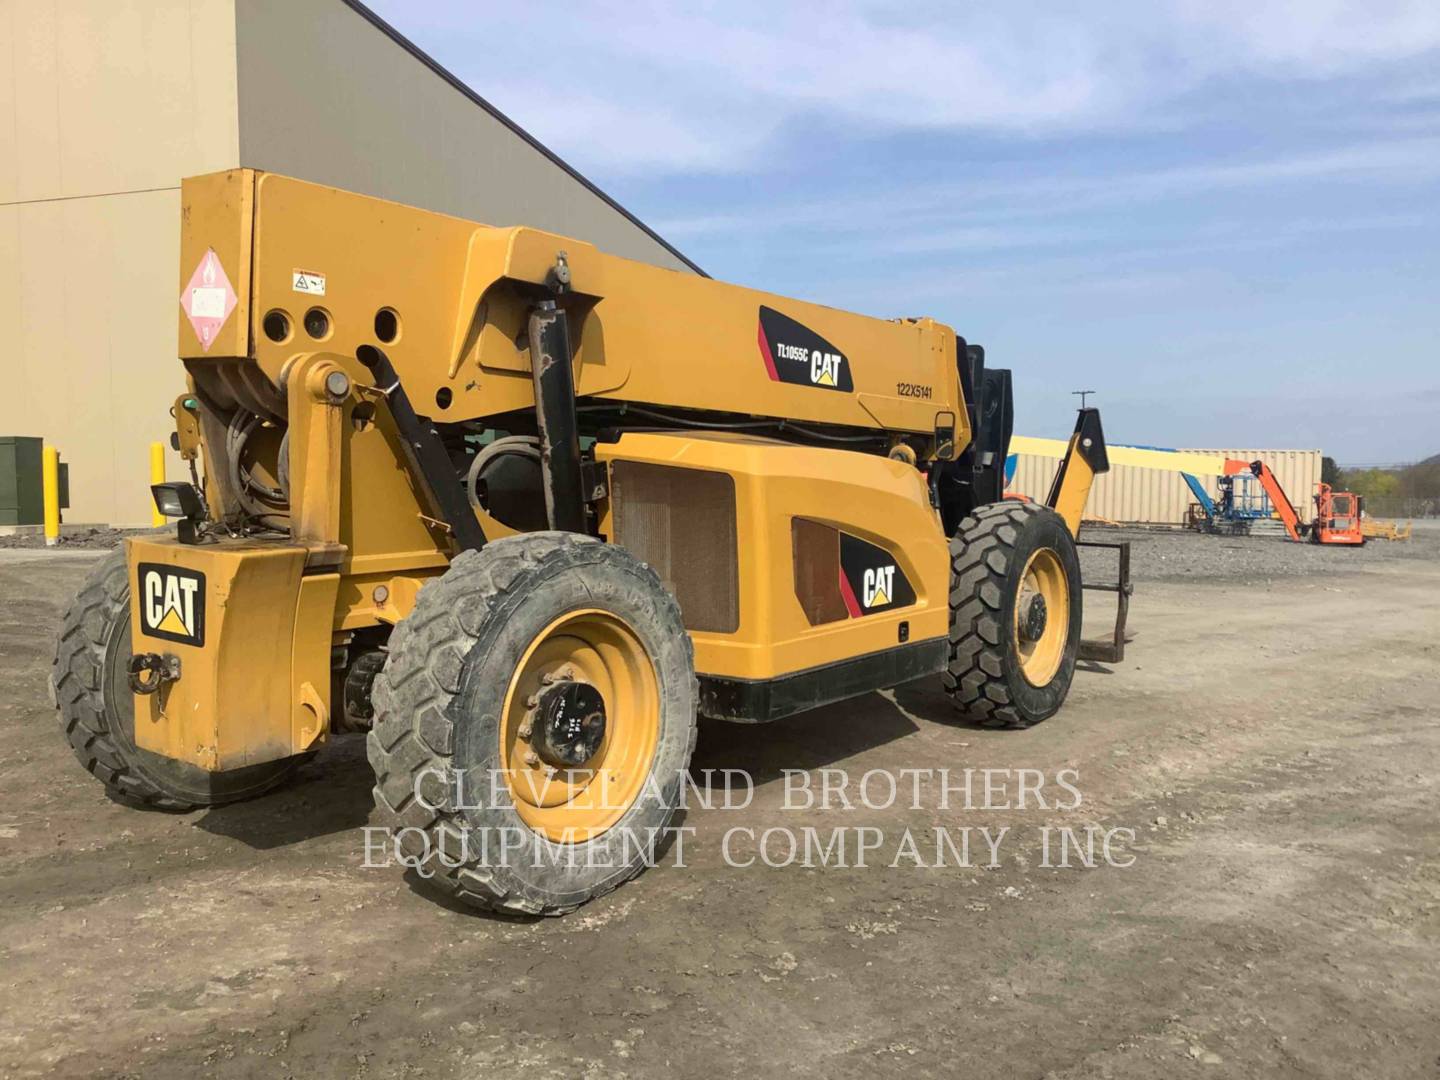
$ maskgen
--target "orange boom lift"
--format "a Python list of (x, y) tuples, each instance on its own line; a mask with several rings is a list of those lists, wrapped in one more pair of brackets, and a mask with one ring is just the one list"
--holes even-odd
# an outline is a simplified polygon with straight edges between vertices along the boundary
[(1363, 502), (1362, 497), (1350, 492), (1334, 492), (1330, 484), (1318, 483), (1315, 497), (1316, 513), (1314, 522), (1309, 527), (1300, 522), (1298, 515), (1279, 482), (1267, 465), (1259, 460), (1249, 463), (1231, 460), (1227, 464), (1227, 474), (1235, 474), (1247, 468), (1257, 477), (1291, 540), (1300, 541), (1308, 537), (1312, 542), (1326, 544), (1361, 545), (1365, 542), (1361, 521)]

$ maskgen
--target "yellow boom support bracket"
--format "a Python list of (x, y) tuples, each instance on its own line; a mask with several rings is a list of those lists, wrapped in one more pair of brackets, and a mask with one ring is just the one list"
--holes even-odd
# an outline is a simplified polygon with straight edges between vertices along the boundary
[(1072, 536), (1077, 536), (1094, 477), (1109, 470), (1109, 461), (1098, 409), (1085, 407), (1079, 411), (1076, 425), (1045, 504), (1060, 514)]

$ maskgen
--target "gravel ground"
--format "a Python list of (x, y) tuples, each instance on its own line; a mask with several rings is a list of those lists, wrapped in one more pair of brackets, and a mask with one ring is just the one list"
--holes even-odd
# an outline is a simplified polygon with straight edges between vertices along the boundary
[[(1085, 524), (1080, 540), (1108, 542), (1130, 541), (1132, 582), (1189, 582), (1214, 585), (1255, 584), (1278, 578), (1364, 571), (1387, 563), (1416, 559), (1434, 563), (1440, 556), (1440, 522), (1419, 522), (1410, 540), (1399, 542), (1372, 540), (1360, 547), (1296, 543), (1283, 536), (1256, 536), (1244, 537), (1205, 535), (1186, 530), (1116, 528)], [(1114, 552), (1098, 549), (1082, 549), (1082, 572), (1087, 580), (1113, 581), (1117, 558)]]
[[(744, 769), (754, 779), (753, 802), (690, 809), (685, 852), (567, 919), (505, 921), (454, 908), (395, 865), (369, 865), (365, 835), (373, 780), (359, 737), (333, 738), (285, 789), (253, 802), (187, 814), (142, 813), (111, 802), (65, 747), (46, 688), (55, 626), (96, 553), (0, 551), (0, 785), (0, 1077), (402, 1078), (772, 1076), (1125, 1080), (1278, 1077), (1435, 1077), (1440, 1051), (1440, 572), (1435, 540), (1349, 551), (1136, 532), (1133, 641), (1122, 664), (1085, 666), (1062, 712), (1028, 732), (987, 731), (960, 725), (934, 678), (768, 725), (703, 725), (694, 770)], [(895, 805), (790, 806), (781, 769), (845, 769), (851, 778), (931, 767), (1000, 777), (1002, 804), (990, 810), (942, 802), (934, 778)], [(726, 836), (775, 828), (879, 829), (885, 848), (864, 867), (760, 863), (744, 835), (728, 861)], [(1122, 859), (1093, 866), (1046, 860), (1041, 829), (1089, 826), (1117, 831)], [(1011, 829), (992, 866), (978, 837), (976, 862), (936, 864), (928, 853), (938, 827)], [(1071, 769), (1084, 803), (1007, 806), (1023, 769), (1050, 782)], [(1259, 589), (1213, 570), (1212, 556), (1275, 578)], [(927, 864), (900, 859), (896, 839), (913, 830)]]

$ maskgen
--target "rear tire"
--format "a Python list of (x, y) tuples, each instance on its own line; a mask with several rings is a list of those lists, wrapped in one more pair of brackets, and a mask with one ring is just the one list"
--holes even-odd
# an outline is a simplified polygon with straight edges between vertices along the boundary
[[(691, 643), (676, 603), (650, 568), (619, 547), (570, 533), (542, 532), (507, 537), (456, 557), (446, 572), (422, 587), (413, 610), (392, 632), (387, 663), (375, 683), (375, 724), (368, 738), (379, 818), (421, 875), (452, 897), (479, 909), (522, 915), (561, 915), (633, 878), (651, 862), (680, 806), (682, 783), (695, 745), (697, 692)], [(583, 762), (549, 771), (530, 746), (538, 699), (567, 683), (596, 691), (603, 700), (604, 741), (591, 745)], [(608, 797), (595, 786), (546, 788), (545, 778), (588, 774), (607, 778)], [(563, 791), (552, 804), (526, 797), (522, 779), (534, 775), (541, 791)], [(631, 782), (643, 782), (643, 791), (630, 802)]]
[[(949, 662), (942, 682), (962, 716), (985, 727), (1023, 729), (1054, 715), (1065, 699), (1072, 680), (1081, 634), (1081, 576), (1076, 546), (1062, 519), (1054, 511), (1034, 503), (1008, 500), (981, 506), (962, 521), (950, 543), (952, 567), (950, 600), (951, 618)], [(1037, 637), (1021, 609), (1037, 593), (1047, 600), (1043, 631)]]
[(64, 617), (52, 668), (51, 689), (68, 743), (84, 767), (105, 785), (107, 792), (119, 800), (140, 807), (180, 812), (255, 797), (283, 783), (302, 759), (291, 758), (216, 774), (136, 747), (134, 740), (134, 704), (125, 669), (131, 653), (130, 578), (124, 548), (104, 558), (89, 576)]

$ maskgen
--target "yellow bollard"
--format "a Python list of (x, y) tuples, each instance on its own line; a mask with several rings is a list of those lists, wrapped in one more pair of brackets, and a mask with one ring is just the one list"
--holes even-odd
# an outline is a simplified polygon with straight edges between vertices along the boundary
[[(163, 442), (153, 442), (150, 446), (150, 484), (165, 483), (166, 473)], [(152, 496), (152, 526), (159, 527), (166, 525), (166, 518), (155, 505)]]
[(55, 447), (45, 446), (43, 450), (42, 467), (42, 481), (44, 524), (44, 535), (47, 546), (54, 546), (59, 542), (60, 530), (59, 452)]

